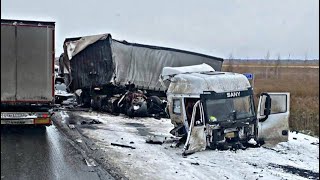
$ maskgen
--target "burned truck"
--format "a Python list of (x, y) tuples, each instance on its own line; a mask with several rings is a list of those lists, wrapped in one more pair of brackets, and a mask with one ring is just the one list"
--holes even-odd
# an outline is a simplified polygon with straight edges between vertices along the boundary
[(166, 97), (166, 90), (159, 80), (162, 68), (166, 66), (175, 67), (193, 65), (205, 62), (217, 70), (221, 70), (223, 59), (216, 57), (206, 55), (177, 49), (140, 44), (126, 42), (113, 39), (110, 34), (102, 34), (98, 35), (64, 39), (64, 51), (63, 55), (60, 59), (60, 65), (61, 75), (65, 78), (69, 88), (73, 92), (78, 92), (79, 96), (79, 102), (86, 106), (90, 106), (95, 109), (115, 113), (123, 113), (132, 116), (148, 116), (158, 114), (165, 114), (164, 110), (167, 105), (163, 101)]
[(206, 64), (181, 67), (164, 67), (161, 76), (161, 81), (171, 81), (167, 88), (168, 104), (171, 121), (175, 128), (170, 132), (176, 136), (185, 137), (186, 141), (183, 153), (188, 154), (208, 148), (213, 149), (244, 149), (249, 146), (266, 143), (271, 145), (288, 140), (290, 101), (290, 94), (285, 92), (269, 93), (262, 93), (260, 97), (257, 113), (254, 105), (253, 90), (246, 76), (237, 73), (216, 71), (210, 66)]

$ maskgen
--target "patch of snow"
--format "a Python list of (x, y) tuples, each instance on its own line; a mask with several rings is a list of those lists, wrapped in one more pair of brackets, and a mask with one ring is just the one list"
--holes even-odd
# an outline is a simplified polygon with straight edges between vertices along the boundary
[(95, 168), (96, 165), (93, 159), (87, 159), (89, 160), (85, 159), (84, 159), (88, 167), (94, 166)]
[[(249, 148), (245, 150), (229, 151), (207, 150), (190, 155), (186, 157), (182, 157), (183, 145), (178, 148), (171, 148), (169, 143), (165, 143), (161, 145), (145, 143), (150, 134), (169, 138), (173, 136), (169, 132), (173, 127), (169, 119), (164, 119), (158, 120), (151, 118), (128, 118), (121, 116), (114, 116), (106, 114), (79, 112), (77, 114), (84, 118), (100, 120), (103, 124), (93, 124), (94, 128), (82, 128), (85, 135), (90, 138), (95, 140), (97, 146), (101, 149), (106, 152), (106, 158), (118, 167), (124, 175), (132, 179), (308, 179), (308, 177), (299, 175), (299, 172), (309, 171), (313, 172), (319, 176), (319, 139), (299, 133), (289, 133), (289, 142), (282, 142), (273, 147), (269, 147)], [(115, 143), (134, 146), (136, 149), (125, 148), (111, 145), (111, 143)], [(283, 166), (293, 167), (296, 172), (288, 172)], [(134, 141), (134, 145), (129, 143)], [(279, 165), (279, 168), (274, 166)]]
[(60, 115), (62, 119), (62, 121), (64, 124), (69, 117), (69, 115), (64, 111), (60, 111)]
[(249, 144), (256, 145), (257, 143), (252, 137), (248, 142)]
[(75, 127), (75, 125), (71, 124), (68, 125), (70, 129), (74, 129)]

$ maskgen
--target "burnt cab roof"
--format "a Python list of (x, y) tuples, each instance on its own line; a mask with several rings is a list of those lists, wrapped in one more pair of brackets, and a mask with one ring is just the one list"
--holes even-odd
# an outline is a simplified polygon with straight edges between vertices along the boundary
[(190, 94), (199, 95), (206, 91), (214, 91), (218, 93), (237, 91), (241, 91), (246, 90), (251, 87), (249, 80), (242, 74), (235, 73), (229, 72), (222, 72), (214, 71), (216, 72), (193, 73), (179, 74), (173, 77), (170, 84), (168, 89), (167, 94)]

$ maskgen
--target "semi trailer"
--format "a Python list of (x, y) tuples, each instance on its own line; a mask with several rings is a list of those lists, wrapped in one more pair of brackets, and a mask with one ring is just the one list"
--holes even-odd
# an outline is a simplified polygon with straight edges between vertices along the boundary
[(1, 19), (1, 125), (6, 124), (21, 124), (44, 125), (51, 125), (50, 115), (51, 116), (50, 110), (54, 103), (54, 60), (55, 56), (54, 52), (55, 34), (55, 22), (34, 21)]
[(170, 48), (133, 43), (113, 39), (110, 34), (102, 34), (96, 35), (64, 39), (64, 52), (60, 59), (60, 70), (61, 74), (65, 79), (71, 92), (81, 91), (80, 103), (93, 108), (113, 112), (121, 112), (135, 116), (145, 116), (163, 110), (165, 106), (161, 101), (166, 98), (166, 90), (161, 84), (159, 78), (163, 67), (168, 66), (175, 67), (193, 65), (201, 63), (207, 63), (217, 70), (221, 70), (223, 59), (193, 52)]

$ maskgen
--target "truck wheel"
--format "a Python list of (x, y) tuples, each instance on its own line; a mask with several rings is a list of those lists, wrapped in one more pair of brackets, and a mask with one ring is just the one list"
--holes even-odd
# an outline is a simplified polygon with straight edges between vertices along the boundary
[(120, 113), (120, 108), (118, 106), (119, 99), (116, 100), (112, 103), (111, 101), (110, 107), (111, 105), (110, 110), (111, 108), (111, 113), (115, 115), (119, 115)]
[(148, 96), (147, 103), (148, 110), (147, 110), (149, 114), (158, 114), (164, 111), (164, 109), (162, 109), (162, 105), (161, 100), (159, 97), (155, 96), (150, 96), (149, 98)]
[(85, 91), (83, 91), (80, 96), (82, 106), (85, 107), (89, 108), (91, 104), (91, 98), (89, 93)]

